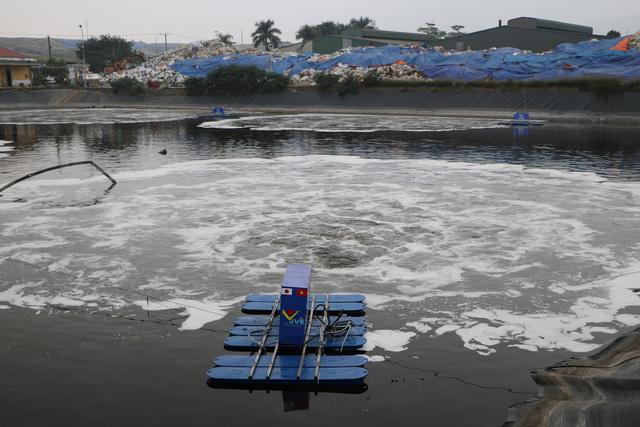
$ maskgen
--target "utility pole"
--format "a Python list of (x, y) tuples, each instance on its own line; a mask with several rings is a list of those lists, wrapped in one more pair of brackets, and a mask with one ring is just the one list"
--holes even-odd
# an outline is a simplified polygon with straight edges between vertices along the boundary
[(86, 79), (85, 70), (86, 64), (85, 59), (84, 40), (84, 34), (81, 23), (79, 26), (81, 30), (82, 42), (82, 46), (81, 44), (82, 50), (83, 60), (82, 64), (82, 68), (83, 84), (86, 89)]
[(49, 60), (53, 59), (52, 58), (52, 51), (50, 39), (50, 36), (47, 36), (48, 44)]
[(168, 50), (167, 41), (167, 37), (168, 33), (164, 33), (165, 43), (165, 52), (169, 51)]

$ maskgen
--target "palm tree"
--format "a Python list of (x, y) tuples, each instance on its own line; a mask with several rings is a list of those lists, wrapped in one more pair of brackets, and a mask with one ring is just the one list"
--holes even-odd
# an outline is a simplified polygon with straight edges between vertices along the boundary
[(300, 27), (296, 34), (296, 39), (302, 39), (302, 41), (299, 50), (301, 51), (304, 47), (306, 43), (316, 38), (317, 36), (317, 31), (316, 27), (309, 26), (308, 24), (303, 25), (305, 26)]
[(273, 20), (269, 20), (264, 21), (260, 21), (256, 23), (256, 31), (251, 34), (253, 38), (253, 43), (256, 48), (261, 44), (264, 44), (266, 51), (270, 51), (269, 47), (271, 44), (274, 48), (278, 48), (281, 41), (278, 35), (281, 34), (281, 31), (273, 26), (274, 24)]
[(316, 26), (317, 30), (318, 36), (324, 36), (335, 35), (339, 35), (344, 26), (345, 28), (344, 24), (337, 23), (333, 21), (323, 21), (322, 23)]
[(356, 18), (352, 18), (349, 23), (349, 27), (364, 29), (371, 29), (375, 30), (378, 29), (375, 21), (368, 17), (361, 17), (357, 19)]
[(217, 41), (220, 43), (231, 46), (234, 43), (232, 42), (233, 36), (230, 34), (224, 34), (218, 33), (217, 36)]

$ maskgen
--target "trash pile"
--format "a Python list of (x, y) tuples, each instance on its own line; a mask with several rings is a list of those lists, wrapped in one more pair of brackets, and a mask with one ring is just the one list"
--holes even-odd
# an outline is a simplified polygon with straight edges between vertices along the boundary
[(640, 50), (640, 30), (631, 36), (625, 37), (620, 40), (612, 49), (621, 51), (625, 52), (630, 49)]
[(403, 64), (392, 64), (373, 68), (353, 67), (346, 64), (338, 64), (334, 69), (324, 71), (313, 69), (305, 69), (299, 74), (291, 76), (292, 84), (315, 84), (313, 78), (318, 73), (328, 73), (340, 75), (342, 77), (353, 75), (361, 79), (365, 77), (367, 73), (373, 70), (379, 74), (381, 78), (400, 81), (411, 81), (426, 80), (422, 74), (416, 67)]
[[(314, 84), (312, 77), (320, 71), (345, 76), (353, 74), (361, 78), (370, 71), (369, 67), (355, 65), (349, 60), (343, 63), (335, 59), (364, 50), (360, 48), (345, 48), (330, 54), (303, 54), (275, 50), (267, 52), (253, 47), (243, 48), (225, 45), (215, 41), (198, 41), (174, 50), (150, 57), (141, 65), (121, 71), (116, 71), (105, 75), (103, 81), (107, 83), (125, 77), (133, 78), (150, 87), (170, 87), (181, 86), (188, 77), (205, 77), (208, 72), (218, 67), (232, 64), (245, 65), (255, 65), (264, 70), (289, 75), (293, 84)], [(416, 66), (394, 61), (394, 63), (377, 65), (376, 70), (384, 78), (399, 80), (425, 80)], [(424, 50), (413, 46), (405, 48)]]
[(250, 56), (242, 55), (220, 55), (207, 58), (191, 59), (174, 64), (171, 68), (185, 76), (194, 77), (205, 77), (210, 71), (222, 66), (233, 65), (254, 65), (264, 70), (290, 76), (295, 83), (311, 83), (313, 76), (319, 72), (338, 74), (342, 76), (353, 74), (361, 76), (372, 70), (379, 72), (384, 78), (406, 80), (434, 79), (461, 81), (486, 80), (500, 81), (507, 80), (556, 80), (569, 78), (614, 76), (625, 80), (640, 79), (640, 50), (626, 47), (635, 45), (636, 37), (629, 37), (623, 50), (615, 48), (624, 38), (587, 41), (575, 44), (565, 43), (548, 52), (539, 54), (508, 47), (461, 52), (412, 46), (388, 46), (344, 49), (331, 55), (295, 54), (284, 55), (278, 52)]
[(174, 70), (171, 66), (186, 60), (204, 59), (212, 57), (226, 57), (237, 55), (263, 55), (267, 53), (255, 48), (241, 49), (223, 44), (212, 40), (213, 41), (198, 41), (170, 51), (164, 52), (152, 57), (148, 57), (144, 63), (136, 67), (110, 73), (104, 76), (104, 81), (108, 83), (115, 80), (126, 77), (133, 78), (146, 85), (156, 87), (161, 86), (168, 87), (181, 86), (186, 78), (191, 77)]
[(380, 74), (383, 79), (400, 80), (421, 80), (444, 79), (462, 81), (486, 79), (491, 80), (554, 80), (567, 78), (591, 76), (616, 76), (627, 80), (640, 78), (640, 31), (633, 36), (624, 38), (597, 40), (572, 44), (566, 43), (549, 52), (538, 54), (513, 48), (503, 48), (461, 52), (421, 46), (401, 46), (389, 45), (381, 47), (346, 48), (328, 55), (304, 54), (276, 50), (267, 52), (254, 48), (239, 48), (212, 41), (200, 41), (150, 58), (140, 66), (105, 76), (107, 82), (124, 77), (131, 77), (151, 86), (181, 86), (188, 77), (203, 77), (216, 68), (230, 65), (255, 66), (266, 71), (290, 76), (294, 84), (313, 84), (313, 76), (318, 73), (330, 73), (342, 76), (355, 75), (360, 78), (373, 70)]
[(133, 78), (146, 85), (154, 87), (165, 86), (178, 86), (184, 83), (186, 77), (170, 68), (171, 63), (161, 63), (156, 65), (146, 64), (125, 70), (113, 72), (104, 76), (104, 81), (108, 83), (118, 79), (126, 77)]

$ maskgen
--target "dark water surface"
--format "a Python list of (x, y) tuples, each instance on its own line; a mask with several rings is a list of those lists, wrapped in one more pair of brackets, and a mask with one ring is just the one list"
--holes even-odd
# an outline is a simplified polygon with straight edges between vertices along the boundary
[[(259, 422), (381, 426), (400, 421), (410, 425), (501, 425), (511, 404), (535, 396), (536, 388), (528, 373), (574, 355), (586, 355), (640, 323), (635, 290), (640, 274), (639, 129), (623, 127), (542, 126), (520, 131), (490, 121), (443, 118), (316, 115), (258, 116), (201, 125), (196, 112), (121, 110), (0, 112), (0, 185), (51, 165), (92, 159), (119, 182), (114, 186), (90, 165), (67, 168), (34, 177), (5, 190), (0, 198), (0, 373), (0, 416), (11, 425), (185, 425), (208, 422), (225, 425), (247, 425)], [(218, 390), (207, 386), (205, 373), (214, 357), (227, 353), (222, 344), (246, 294), (277, 292), (287, 263), (313, 265), (312, 291), (364, 293), (368, 301), (367, 390), (357, 394), (321, 393), (311, 396), (309, 411), (284, 412), (281, 391)]]

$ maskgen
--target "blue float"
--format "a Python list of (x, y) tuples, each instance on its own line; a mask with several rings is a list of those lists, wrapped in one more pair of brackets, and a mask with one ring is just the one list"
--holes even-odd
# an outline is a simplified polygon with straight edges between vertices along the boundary
[(213, 107), (211, 114), (199, 116), (199, 118), (216, 120), (229, 119), (238, 118), (240, 115), (233, 113), (227, 113), (223, 107)]
[[(332, 294), (329, 298), (329, 303), (364, 303), (366, 296), (359, 294)], [(263, 302), (272, 303), (277, 299), (277, 294), (253, 294), (246, 297), (246, 302)], [(316, 295), (315, 304), (324, 304), (326, 300), (326, 295)]]
[[(326, 309), (330, 315), (338, 314), (361, 315), (367, 306), (363, 303), (330, 303), (328, 304), (314, 304), (314, 313), (321, 313)], [(247, 302), (242, 304), (242, 311), (246, 313), (255, 314), (266, 314), (271, 312), (274, 306), (274, 302)], [(277, 309), (281, 306), (277, 305)], [(282, 322), (281, 318), (278, 322)], [(308, 310), (311, 310), (310, 305)]]
[(545, 123), (538, 121), (530, 121), (529, 113), (525, 112), (515, 112), (512, 121), (502, 121), (498, 123), (501, 125), (508, 125), (524, 127), (533, 126), (541, 126)]
[[(361, 367), (365, 365), (368, 360), (365, 356), (359, 355), (344, 355), (336, 356), (326, 355), (321, 358), (320, 363), (320, 367)], [(255, 356), (241, 355), (226, 355), (215, 358), (213, 361), (216, 366), (237, 367), (252, 367), (255, 360)], [(298, 368), (301, 360), (299, 356), (284, 355), (282, 356), (277, 356), (273, 366), (281, 368)], [(316, 356), (305, 356), (302, 361), (305, 368), (311, 367), (315, 367), (316, 361)], [(271, 357), (262, 356), (258, 360), (257, 367), (268, 367), (271, 362)]]
[[(366, 328), (359, 326), (354, 326), (350, 323), (345, 325), (339, 325), (326, 329), (325, 332), (329, 332), (336, 335), (362, 336), (366, 333)], [(263, 335), (265, 330), (263, 326), (234, 326), (229, 331), (230, 335), (235, 336), (250, 336)], [(322, 327), (320, 323), (315, 325), (312, 324), (310, 332), (311, 336), (319, 335), (321, 327)], [(279, 335), (279, 327), (273, 325), (268, 335), (270, 337)]]
[[(239, 326), (260, 326), (264, 327), (268, 323), (269, 317), (261, 316), (242, 316), (234, 319), (234, 325)], [(342, 322), (351, 324), (353, 326), (364, 326), (366, 322), (366, 319), (362, 317), (343, 316), (339, 317), (327, 317), (327, 324), (333, 324), (336, 322)], [(318, 326), (322, 324), (321, 319), (312, 319), (312, 326)], [(279, 326), (279, 319), (275, 318), (271, 325), (274, 328)]]

